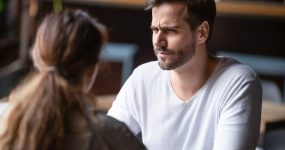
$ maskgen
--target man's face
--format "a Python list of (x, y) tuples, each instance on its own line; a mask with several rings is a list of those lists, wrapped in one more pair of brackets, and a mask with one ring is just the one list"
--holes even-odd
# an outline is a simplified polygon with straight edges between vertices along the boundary
[(187, 14), (187, 6), (182, 3), (164, 3), (158, 6), (157, 6), (152, 9), (152, 19), (151, 28), (153, 32), (152, 38), (155, 55), (157, 56), (160, 68), (164, 70), (172, 70), (177, 68), (181, 66), (190, 61), (192, 57), (195, 53), (195, 48), (196, 42), (194, 34), (191, 30), (189, 25), (186, 21), (185, 18)]

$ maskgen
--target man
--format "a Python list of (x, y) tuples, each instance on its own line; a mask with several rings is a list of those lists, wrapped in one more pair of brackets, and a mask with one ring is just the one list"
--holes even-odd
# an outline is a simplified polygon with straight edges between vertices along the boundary
[(259, 130), (261, 107), (261, 86), (257, 75), (249, 68), (230, 58), (222, 57), (216, 57), (208, 54), (206, 44), (211, 34), (216, 12), (215, 0), (152, 0), (147, 2), (147, 8), (152, 9), (152, 16), (151, 29), (153, 33), (153, 43), (154, 51), (158, 61), (150, 62), (142, 65), (136, 68), (119, 93), (108, 114), (127, 124), (130, 129), (136, 134), (141, 133), (143, 142), (149, 150), (208, 150), (213, 149), (236, 150), (244, 150), (255, 149), (257, 142)]

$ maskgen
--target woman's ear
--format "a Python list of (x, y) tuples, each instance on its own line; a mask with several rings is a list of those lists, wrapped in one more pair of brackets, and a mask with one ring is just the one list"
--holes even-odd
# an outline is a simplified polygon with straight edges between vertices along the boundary
[(209, 32), (210, 28), (209, 30), (209, 25), (207, 21), (203, 21), (199, 27), (198, 28), (198, 40), (199, 44), (205, 43), (207, 40), (209, 36)]
[(93, 66), (95, 67), (90, 67), (86, 72), (84, 75), (83, 79), (83, 83), (82, 88), (83, 92), (87, 94), (88, 93), (89, 93), (92, 88), (98, 73), (99, 67), (98, 63), (97, 65)]

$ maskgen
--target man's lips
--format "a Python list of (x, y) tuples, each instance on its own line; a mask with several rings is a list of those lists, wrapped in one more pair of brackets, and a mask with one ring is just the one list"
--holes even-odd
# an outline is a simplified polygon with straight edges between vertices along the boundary
[(171, 55), (173, 55), (173, 53), (170, 49), (164, 48), (156, 48), (154, 49), (157, 56), (158, 57), (163, 59), (169, 57)]
[(156, 54), (168, 55), (173, 54), (170, 52), (172, 51), (168, 49), (158, 48), (153, 49), (155, 50)]
[(157, 57), (161, 59), (165, 59), (169, 57), (171, 54), (170, 52), (162, 51), (157, 51), (157, 54), (156, 52)]
[(164, 55), (170, 55), (171, 53), (170, 52), (162, 51), (157, 51), (157, 54)]

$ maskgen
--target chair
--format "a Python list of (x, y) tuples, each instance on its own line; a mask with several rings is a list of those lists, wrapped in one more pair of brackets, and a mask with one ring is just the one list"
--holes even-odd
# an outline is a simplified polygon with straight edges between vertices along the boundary
[(26, 73), (25, 69), (20, 67), (17, 63), (15, 63), (13, 64), (8, 66), (0, 69), (0, 98), (2, 98), (8, 95), (13, 88), (17, 85), (25, 74)]
[(277, 84), (272, 81), (266, 80), (261, 79), (263, 91), (263, 99), (270, 100), (276, 102), (285, 102), (285, 59), (279, 58), (274, 57), (262, 56), (248, 54), (244, 54), (232, 52), (219, 51), (221, 52), (218, 52), (218, 55), (224, 56), (228, 56), (236, 59), (242, 63), (246, 64), (253, 68), (258, 74), (262, 75), (266, 75), (278, 77), (282, 77), (284, 78), (283, 89), (283, 94), (281, 94), (281, 91)]
[(281, 120), (283, 121), (279, 121), (268, 123), (267, 122), (265, 132), (264, 137), (264, 144), (263, 146), (265, 150), (284, 150), (285, 148), (285, 141), (284, 143), (285, 137), (285, 120)]

